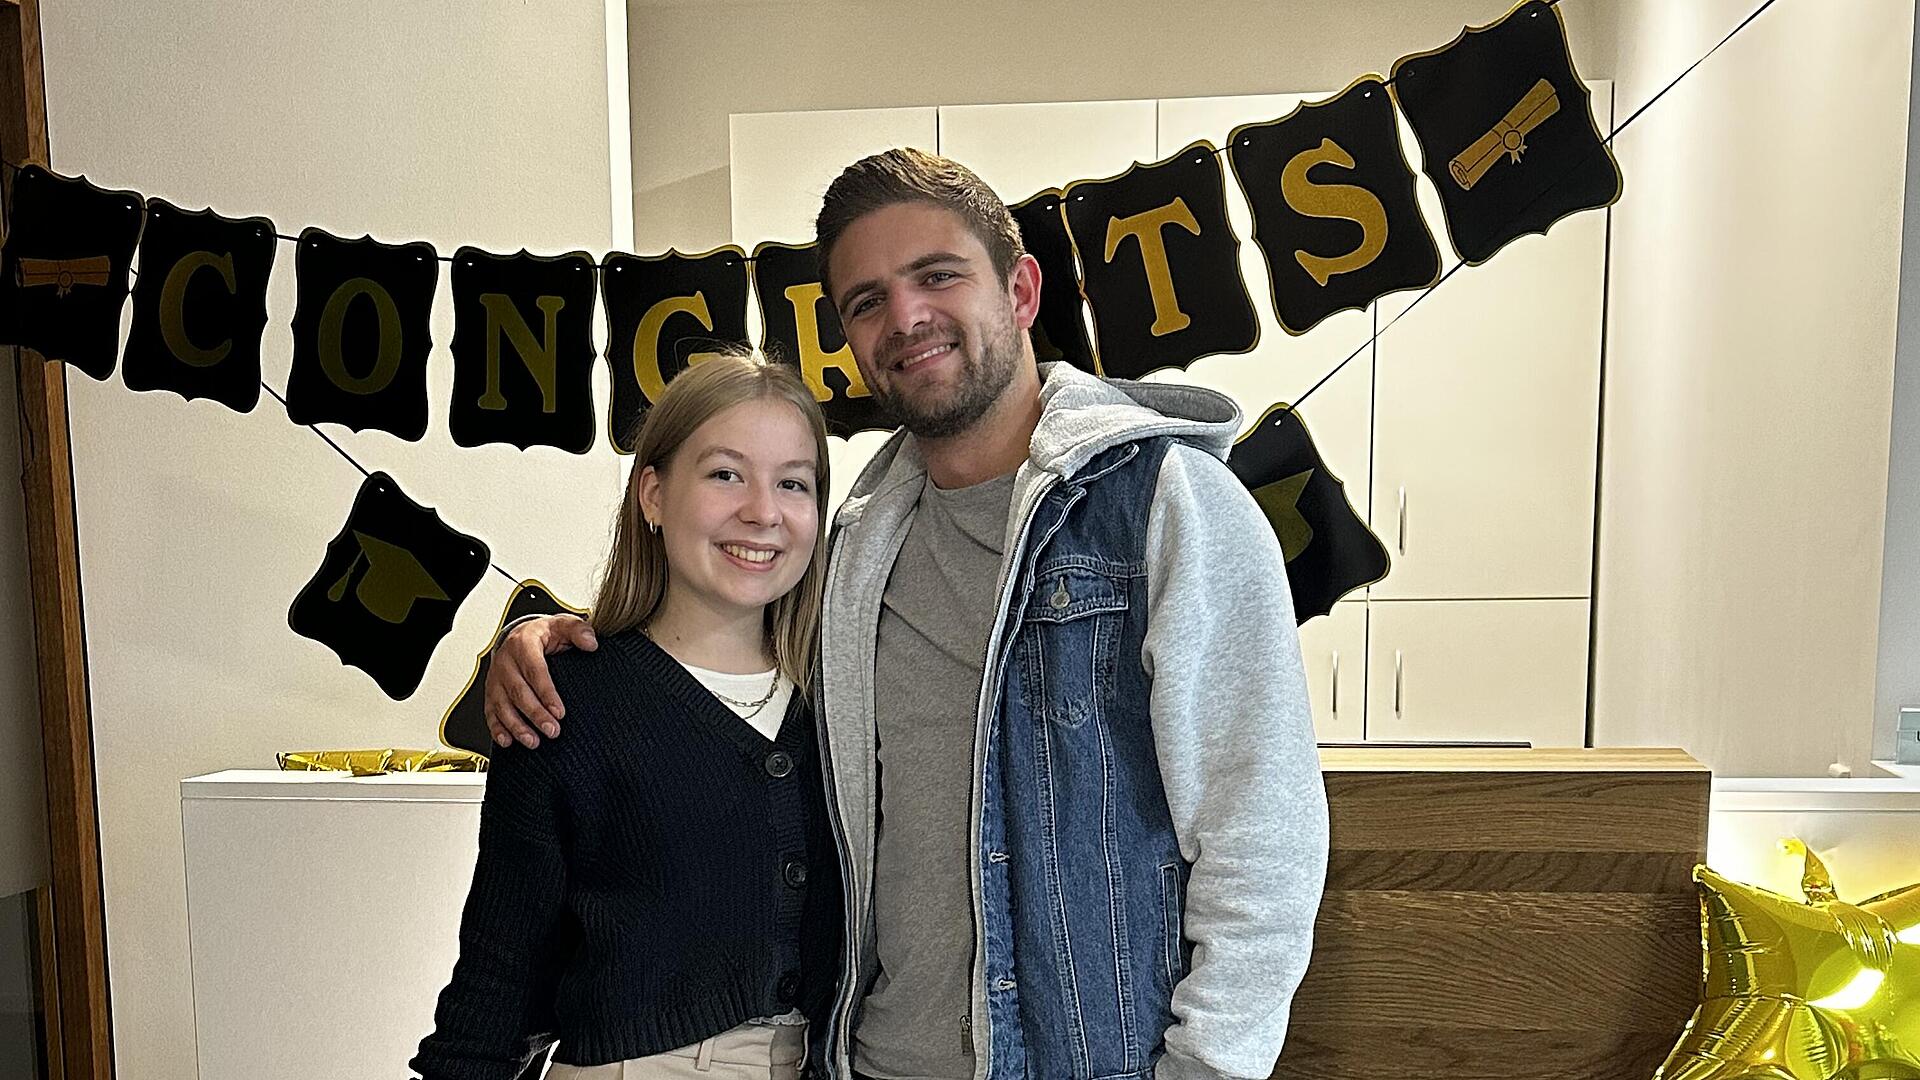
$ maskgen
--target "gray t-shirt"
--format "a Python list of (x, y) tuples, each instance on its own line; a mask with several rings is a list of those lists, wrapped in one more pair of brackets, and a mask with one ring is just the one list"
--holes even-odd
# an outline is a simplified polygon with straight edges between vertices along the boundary
[(991, 629), (997, 610), (997, 586), (1014, 473), (969, 487), (942, 491), (928, 482), (887, 583), (878, 631), (874, 685), (881, 789), (873, 900), (879, 970), (853, 1027), (853, 1066), (858, 1072), (886, 1080), (971, 1080), (975, 1065), (967, 1023), (975, 946), (969, 853), (976, 710)]

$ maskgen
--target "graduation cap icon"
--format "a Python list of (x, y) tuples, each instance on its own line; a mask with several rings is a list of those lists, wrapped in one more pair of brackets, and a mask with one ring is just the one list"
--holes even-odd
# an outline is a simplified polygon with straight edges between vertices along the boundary
[(1310, 469), (1252, 489), (1252, 494), (1273, 527), (1281, 544), (1285, 561), (1291, 563), (1310, 546), (1314, 535), (1312, 526), (1299, 511), (1299, 501), (1316, 470)]
[(1271, 406), (1233, 448), (1228, 459), (1229, 468), (1245, 483), (1270, 523), (1282, 547), (1297, 620), (1302, 623), (1315, 616), (1326, 614), (1343, 595), (1384, 578), (1389, 568), (1388, 552), (1348, 501), (1342, 482), (1327, 468), (1297, 412), (1284, 403)]
[(290, 628), (331, 648), (343, 663), (364, 669), (391, 698), (404, 699), (416, 689), (437, 644), (450, 630), (459, 605), (478, 583), (491, 558), (484, 542), (448, 527), (433, 510), (411, 501), (386, 473), (375, 472), (363, 483), (345, 526), (331, 542), (319, 568), (293, 602), (288, 615)]
[(559, 601), (545, 584), (533, 578), (520, 583), (509, 599), (493, 632), (476, 658), (474, 670), (466, 687), (445, 713), (441, 722), (440, 743), (488, 757), (494, 749), (484, 716), (484, 688), (492, 657), (493, 646), (509, 623), (529, 615), (549, 615), (567, 613), (585, 616), (587, 611)]
[(362, 549), (347, 570), (328, 591), (328, 599), (336, 603), (342, 600), (350, 581), (359, 573), (358, 583), (354, 590), (356, 597), (369, 614), (389, 623), (403, 626), (417, 599), (444, 600), (449, 599), (418, 559), (407, 549), (353, 529), (352, 534)]

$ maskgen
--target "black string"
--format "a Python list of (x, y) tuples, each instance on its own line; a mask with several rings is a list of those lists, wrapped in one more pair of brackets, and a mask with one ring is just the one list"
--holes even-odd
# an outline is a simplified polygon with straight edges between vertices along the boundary
[[(1777, 0), (1764, 0), (1759, 6), (1738, 24), (1718, 43), (1686, 68), (1603, 139), (1600, 146), (1607, 147), (1651, 106), (1724, 46), (1774, 4)], [(1421, 291), (1408, 306), (1385, 325), (1378, 328), (1372, 336), (1292, 402), (1291, 407), (1296, 408), (1354, 359), (1371, 347), (1396, 323), (1467, 264), (1462, 262), (1455, 264), (1438, 280)], [(1596, 150), (1549, 183), (1513, 216), (1517, 219), (1561, 182), (1576, 174), (1591, 161)]]
[[(1610, 147), (1613, 141), (1652, 106), (1771, 7), (1778, 0), (1765, 0), (1730, 31), (1714, 46), (1691, 64), (1617, 126), (1600, 143)], [(1380, 337), (1467, 264), (1460, 261), (1419, 293), (1406, 307), (1290, 403), (1295, 408), (1378, 341)], [(1567, 177), (1575, 174), (1591, 160), (1591, 155), (1551, 182), (1522, 208), (1518, 217)], [(306, 424), (365, 475), (368, 471), (316, 427)], [(299, 238), (276, 232), (275, 236), (280, 240), (297, 243)], [(3, 164), (17, 172), (23, 167), (12, 162), (0, 160)], [(263, 386), (285, 405), (284, 398), (263, 382)], [(742, 261), (750, 265), (758, 260), (747, 255)], [(452, 262), (451, 256), (437, 255), (439, 261)], [(1229, 147), (1219, 147), (1212, 152), (1217, 155), (1227, 151)], [(1557, 6), (1560, 0), (1546, 0), (1547, 7)], [(594, 262), (595, 269), (604, 269), (606, 263)], [(1390, 86), (1393, 79), (1383, 81)]]
[[(366, 479), (371, 479), (372, 473), (348, 451), (315, 424), (307, 423), (298, 425), (311, 431), (351, 465)], [(259, 385), (287, 411), (289, 422), (293, 422), (291, 418), (291, 410), (285, 397), (262, 378)], [(520, 583), (520, 579), (509, 573), (497, 564), (489, 560), (489, 566), (516, 586)], [(138, 269), (129, 269), (129, 275), (136, 280), (139, 276)]]
[[(372, 473), (349, 452), (314, 423), (300, 425), (310, 430), (361, 473), (364, 478), (371, 479)], [(284, 396), (267, 382), (261, 379), (260, 386), (287, 410), (291, 422), (291, 411)], [(521, 580), (505, 570), (490, 559), (488, 566), (517, 587)]]

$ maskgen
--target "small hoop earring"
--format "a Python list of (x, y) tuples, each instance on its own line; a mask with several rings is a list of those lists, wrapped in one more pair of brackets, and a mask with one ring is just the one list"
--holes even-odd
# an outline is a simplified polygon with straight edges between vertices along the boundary
[(655, 534), (659, 534), (659, 523), (652, 521), (648, 521), (648, 527), (651, 532)]

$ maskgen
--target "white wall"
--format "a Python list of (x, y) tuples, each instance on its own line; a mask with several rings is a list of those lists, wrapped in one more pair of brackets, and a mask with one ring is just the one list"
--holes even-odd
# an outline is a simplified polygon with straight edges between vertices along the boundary
[[(604, 6), (597, 0), (435, 0), (425, 3), (236, 4), (219, 0), (174, 0), (163, 5), (46, 4), (42, 10), (52, 161), (55, 169), (232, 215), (266, 213), (288, 234), (310, 225), (392, 241), (430, 239), (445, 254), (464, 242), (504, 251), (605, 251), (610, 241), (610, 190)], [(406, 702), (389, 701), (366, 676), (287, 628), (286, 611), (345, 518), (361, 476), (268, 398), (250, 415), (68, 374), (92, 696), (117, 1074), (123, 1080), (181, 1080), (195, 1075), (178, 794), (179, 779), (228, 767), (270, 767), (276, 749), (434, 744), (441, 712), (463, 687), (511, 589), (490, 572), (463, 608), (418, 691)], [(575, 603), (588, 593), (624, 469), (604, 443), (591, 455), (452, 446), (444, 426), (452, 370), (443, 346), (431, 364), (432, 422), (424, 443), (331, 430), (367, 467), (388, 469), (410, 495), (492, 545), (495, 562), (516, 575), (541, 577)], [(264, 352), (265, 380), (284, 389), (289, 361), (293, 251), (279, 246)], [(433, 334), (442, 346), (452, 335), (444, 265)], [(324, 963), (325, 942), (289, 942)]]
[[(1151, 0), (1044, 5), (985, 0), (975, 3), (901, 2), (673, 3), (629, 0), (636, 245), (641, 252), (704, 250), (730, 241), (727, 115), (731, 113), (899, 106), (1147, 98), (1313, 91), (1342, 87), (1364, 72), (1384, 72), (1401, 56), (1446, 44), (1468, 23), (1490, 23), (1512, 8), (1510, 0), (1235, 0), (1184, 7)], [(1610, 22), (1598, 0), (1569, 0), (1561, 5), (1579, 69), (1588, 78), (1606, 78), (1613, 51)]]
[(1893, 397), (1874, 718), (1873, 756), (1878, 759), (1892, 759), (1899, 708), (1920, 705), (1920, 109), (1913, 108), (1920, 82), (1915, 80), (1909, 99), (1897, 338)]
[[(1599, 745), (1682, 745), (1723, 775), (1819, 775), (1836, 759), (1865, 773), (1873, 706), (1898, 264), (1914, 6), (1910, 0), (1855, 0), (1846, 4), (1779, 3), (1617, 139), (1627, 190), (1614, 212), (1596, 593), (1594, 736)], [(1623, 0), (1618, 6), (1617, 111), (1623, 119), (1756, 6), (1749, 0)]]
[(0, 483), (0, 898), (44, 885), (48, 874), (48, 840), (31, 590), (27, 557), (24, 500), (20, 482), (19, 416), (14, 349), (0, 349), (0, 477), (10, 482)]

